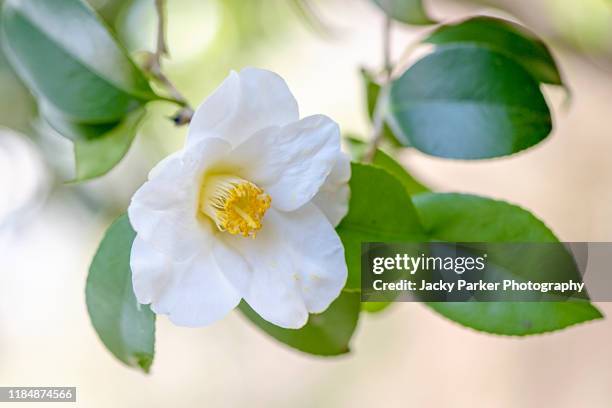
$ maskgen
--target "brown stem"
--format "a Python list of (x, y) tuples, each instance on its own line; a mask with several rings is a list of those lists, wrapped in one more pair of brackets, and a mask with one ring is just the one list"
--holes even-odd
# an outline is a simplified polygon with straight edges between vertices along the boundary
[(155, 0), (155, 5), (158, 17), (157, 34), (157, 40), (156, 49), (147, 62), (146, 67), (148, 71), (167, 91), (173, 100), (182, 107), (173, 117), (173, 119), (177, 125), (188, 124), (193, 116), (194, 112), (186, 99), (182, 94), (163, 72), (162, 67), (162, 58), (168, 55), (169, 53), (166, 41), (165, 0)]
[(392, 21), (389, 16), (385, 16), (385, 20), (383, 28), (383, 79), (374, 110), (373, 127), (370, 142), (364, 158), (364, 162), (372, 162), (376, 153), (378, 146), (382, 140), (384, 132), (384, 119), (386, 107), (385, 105), (388, 91), (388, 87), (391, 77), (393, 67), (391, 61), (391, 35)]
[(165, 17), (165, 7), (164, 0), (155, 0), (155, 5), (158, 17), (157, 36), (157, 44), (155, 56), (158, 61), (160, 60), (163, 55), (168, 56), (168, 49), (165, 36), (166, 36)]

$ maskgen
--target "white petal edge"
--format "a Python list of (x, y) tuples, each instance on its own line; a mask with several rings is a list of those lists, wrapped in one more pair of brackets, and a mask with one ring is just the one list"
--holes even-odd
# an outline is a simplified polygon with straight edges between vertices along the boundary
[(334, 227), (338, 225), (348, 212), (350, 193), (350, 189), (348, 183), (351, 176), (351, 168), (349, 156), (342, 152), (340, 152), (332, 170), (315, 196), (312, 201), (325, 215), (330, 222)]
[(208, 325), (222, 319), (240, 303), (241, 296), (217, 265), (210, 251), (203, 251), (187, 261), (178, 262), (160, 253), (137, 236), (133, 244), (130, 263), (134, 290), (139, 303), (150, 304), (153, 311), (158, 314), (166, 314), (173, 323), (180, 326), (193, 327), (200, 327)]
[(323, 115), (313, 115), (280, 128), (270, 128), (260, 131), (246, 142), (231, 152), (228, 159), (234, 167), (242, 169), (243, 177), (255, 183), (272, 197), (272, 206), (283, 211), (293, 211), (311, 200), (319, 190), (332, 170), (340, 152), (340, 131), (336, 122)]
[(285, 81), (276, 73), (266, 70), (248, 67), (237, 73), (233, 70), (217, 89), (198, 107), (190, 124), (187, 145), (195, 143), (204, 138), (211, 137), (223, 138), (236, 147), (260, 130), (272, 126), (281, 126), (299, 119), (299, 114), (297, 102), (290, 91)]
[(245, 301), (264, 319), (281, 327), (295, 329), (302, 327), (307, 321), (309, 313), (322, 313), (339, 295), (347, 280), (347, 270), (342, 243), (330, 223), (317, 207), (309, 203), (294, 212), (286, 213), (270, 209), (264, 220), (264, 226), (255, 239), (248, 240), (240, 237), (225, 236), (226, 241), (242, 254), (252, 271), (250, 285), (244, 296)]

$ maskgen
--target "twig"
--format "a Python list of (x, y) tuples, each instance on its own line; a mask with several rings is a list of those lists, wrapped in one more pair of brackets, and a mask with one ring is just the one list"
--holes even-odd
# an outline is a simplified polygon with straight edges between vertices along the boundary
[(146, 69), (169, 93), (173, 101), (182, 107), (172, 118), (177, 125), (183, 125), (189, 123), (194, 113), (193, 109), (183, 95), (163, 72), (161, 59), (169, 54), (166, 41), (165, 0), (155, 0), (155, 5), (158, 17), (156, 50), (149, 57), (146, 63)]
[(374, 113), (372, 134), (369, 145), (363, 160), (370, 163), (374, 158), (375, 154), (384, 134), (384, 117), (387, 109), (386, 104), (389, 84), (393, 67), (391, 60), (391, 37), (392, 21), (389, 16), (385, 16), (383, 31), (383, 80), (374, 109)]
[(168, 49), (166, 41), (166, 22), (165, 15), (166, 17), (164, 0), (155, 0), (155, 4), (156, 10), (158, 16), (157, 35), (157, 44), (155, 56), (156, 60), (159, 62), (162, 56), (168, 56)]

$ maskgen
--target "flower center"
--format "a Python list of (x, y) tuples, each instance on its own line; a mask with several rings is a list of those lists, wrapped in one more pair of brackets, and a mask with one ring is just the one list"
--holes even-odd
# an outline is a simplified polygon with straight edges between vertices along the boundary
[(271, 203), (271, 197), (260, 188), (254, 184), (238, 177), (227, 175), (213, 175), (205, 178), (200, 194), (199, 210), (213, 220), (220, 231), (226, 231), (232, 234), (239, 234), (245, 237), (255, 237), (257, 232), (262, 226), (262, 220)]

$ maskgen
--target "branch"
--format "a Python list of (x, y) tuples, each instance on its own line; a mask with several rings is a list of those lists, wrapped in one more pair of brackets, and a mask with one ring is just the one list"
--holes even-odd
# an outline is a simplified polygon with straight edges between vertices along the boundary
[(376, 153), (378, 146), (382, 140), (384, 132), (384, 119), (386, 108), (386, 103), (389, 84), (393, 67), (391, 61), (391, 38), (392, 20), (389, 16), (385, 15), (385, 19), (383, 29), (383, 79), (374, 110), (373, 127), (369, 146), (364, 157), (365, 162), (372, 162)]
[(164, 0), (155, 0), (155, 4), (156, 10), (158, 16), (157, 35), (157, 44), (155, 56), (156, 60), (159, 62), (162, 56), (168, 56), (168, 49), (166, 41), (166, 36), (165, 7)]
[(189, 123), (194, 113), (193, 109), (183, 95), (163, 72), (161, 59), (169, 54), (166, 41), (165, 0), (155, 0), (155, 5), (158, 17), (157, 34), (157, 42), (155, 52), (150, 55), (145, 65), (146, 69), (152, 76), (156, 80), (163, 86), (170, 95), (173, 101), (182, 107), (172, 118), (177, 125), (183, 125)]

